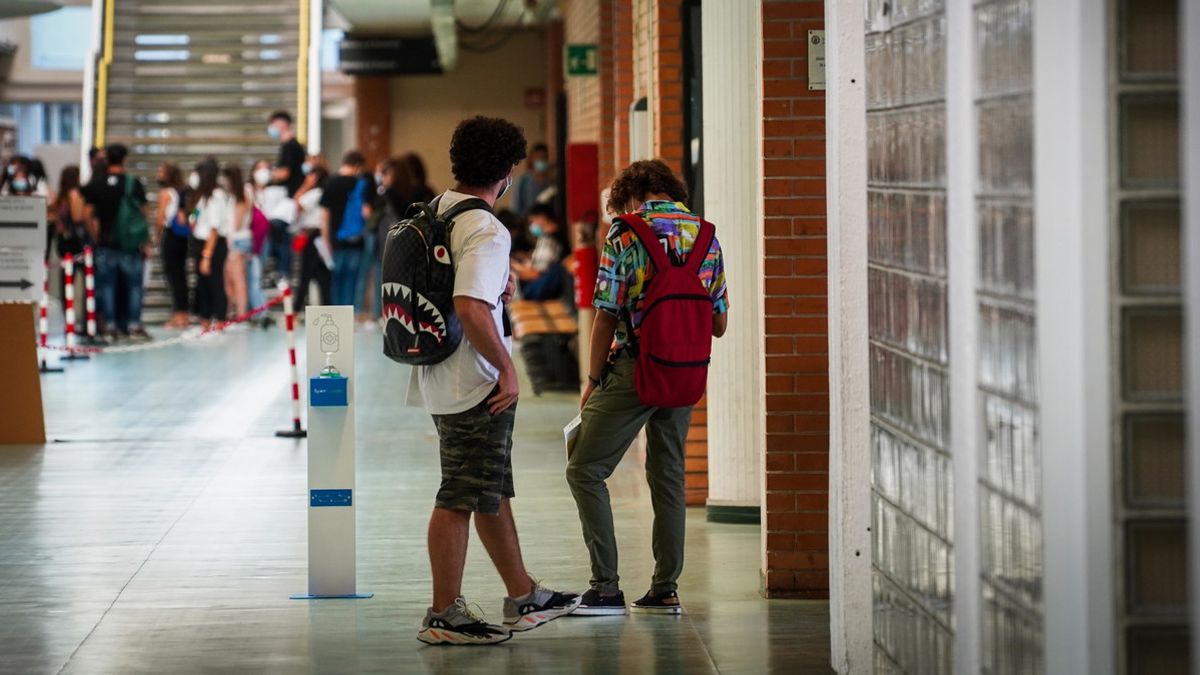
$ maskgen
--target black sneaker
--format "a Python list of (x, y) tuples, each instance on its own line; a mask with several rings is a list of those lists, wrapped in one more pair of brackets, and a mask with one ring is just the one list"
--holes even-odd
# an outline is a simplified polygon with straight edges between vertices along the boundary
[(535, 589), (521, 598), (505, 598), (503, 603), (504, 607), (504, 625), (514, 632), (530, 630), (562, 616), (570, 614), (576, 610), (581, 600), (579, 595), (571, 593), (561, 593), (545, 588), (537, 581)]
[(481, 645), (498, 644), (511, 639), (512, 635), (506, 628), (485, 622), (483, 618), (469, 607), (463, 598), (459, 597), (452, 606), (441, 613), (435, 613), (432, 608), (428, 609), (417, 637), (419, 641), (433, 645)]
[(623, 593), (619, 591), (613, 596), (604, 596), (595, 590), (588, 590), (582, 597), (578, 607), (571, 615), (576, 616), (596, 616), (623, 615), (628, 614)]
[(649, 590), (646, 595), (632, 604), (631, 611), (639, 613), (678, 615), (683, 613), (683, 608), (679, 600), (677, 592), (673, 591), (658, 593)]

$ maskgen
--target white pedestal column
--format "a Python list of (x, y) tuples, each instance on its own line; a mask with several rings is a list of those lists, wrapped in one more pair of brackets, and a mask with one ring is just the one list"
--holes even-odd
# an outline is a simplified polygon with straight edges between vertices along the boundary
[(724, 94), (704, 97), (703, 140), (706, 190), (702, 213), (715, 224), (724, 256), (732, 310), (727, 336), (715, 341), (708, 385), (709, 518), (737, 522), (758, 522), (763, 486), (762, 468), (765, 443), (765, 394), (764, 329), (761, 307), (764, 280), (763, 271), (761, 60), (762, 17), (759, 2), (706, 3), (702, 17), (702, 36), (704, 47), (703, 90)]
[[(356, 588), (356, 562), (354, 378), (354, 315), (352, 306), (310, 306), (305, 313), (307, 372), (301, 386), (309, 388), (308, 439), (308, 559), (309, 567), (308, 594), (292, 596), (297, 599), (342, 598), (370, 598), (373, 594), (359, 594)], [(333, 371), (347, 378), (345, 405), (322, 405), (321, 397), (312, 393), (311, 380)]]

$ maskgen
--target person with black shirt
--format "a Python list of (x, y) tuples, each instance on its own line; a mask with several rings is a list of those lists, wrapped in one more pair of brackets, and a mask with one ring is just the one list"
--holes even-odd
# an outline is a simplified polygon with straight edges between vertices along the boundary
[(355, 293), (365, 251), (365, 238), (371, 234), (366, 227), (373, 209), (372, 202), (377, 193), (373, 176), (367, 174), (365, 157), (359, 152), (353, 149), (346, 153), (336, 175), (327, 180), (319, 204), (323, 211), (322, 236), (333, 252), (332, 305), (353, 305), (357, 314), (362, 308), (362, 298)]
[(331, 304), (331, 289), (332, 276), (324, 258), (316, 247), (316, 242), (322, 233), (324, 212), (319, 205), (323, 192), (323, 187), (328, 179), (328, 172), (322, 159), (316, 156), (309, 159), (314, 168), (306, 175), (301, 188), (297, 192), (295, 198), (298, 210), (297, 222), (300, 232), (297, 236), (300, 251), (299, 280), (294, 292), (296, 308), (307, 307), (310, 284), (316, 282), (321, 303)]
[(188, 189), (178, 166), (168, 161), (159, 166), (157, 176), (159, 191), (154, 225), (160, 242), (162, 268), (172, 299), (172, 317), (163, 327), (170, 329), (181, 329), (189, 326), (189, 300), (190, 292), (186, 270), (186, 264), (191, 233), (186, 205), (188, 200)]
[[(287, 111), (279, 110), (270, 115), (266, 133), (272, 138), (280, 141), (279, 155), (271, 172), (270, 184), (286, 187), (288, 199), (294, 199), (307, 174), (306, 163), (307, 151), (296, 137), (291, 116)], [(275, 260), (277, 274), (284, 279), (288, 279), (291, 273), (292, 255), (292, 246), (291, 223), (277, 218), (271, 220), (271, 229), (268, 244), (267, 255)]]
[[(149, 336), (141, 325), (144, 261), (149, 249), (149, 243), (141, 250), (128, 251), (117, 247), (114, 237), (118, 211), (128, 187), (134, 200), (144, 208), (147, 200), (144, 188), (140, 180), (126, 173), (124, 165), (128, 150), (123, 144), (108, 145), (105, 151), (107, 165), (105, 178), (92, 180), (82, 189), (86, 203), (85, 219), (91, 238), (96, 242), (95, 261), (95, 278), (97, 306), (109, 340), (116, 339), (118, 331), (135, 339), (148, 340)], [(122, 311), (118, 312), (118, 286), (124, 290)]]

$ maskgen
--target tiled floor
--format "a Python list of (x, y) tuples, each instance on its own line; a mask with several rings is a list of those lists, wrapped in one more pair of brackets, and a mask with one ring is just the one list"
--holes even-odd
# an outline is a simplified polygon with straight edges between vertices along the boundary
[[(273, 438), (273, 431), (289, 425), (286, 360), (281, 332), (227, 334), (206, 342), (71, 364), (66, 374), (42, 376), (51, 444), (41, 447), (0, 447), (0, 673), (334, 673), (379, 672), (488, 673), (828, 673), (828, 626), (826, 603), (762, 600), (758, 591), (759, 528), (706, 523), (702, 509), (689, 513), (687, 561), (680, 592), (689, 613), (681, 618), (635, 616), (589, 619), (568, 617), (493, 648), (425, 647), (415, 640), (416, 625), (430, 599), (424, 529), (438, 478), (433, 426), (421, 411), (402, 407), (408, 371), (379, 354), (379, 333), (358, 334), (358, 588), (377, 594), (370, 600), (293, 601), (288, 596), (306, 589), (305, 444)], [(514, 461), (518, 496), (513, 503), (529, 566), (552, 587), (582, 589), (589, 573), (574, 505), (563, 478), (561, 426), (576, 412), (573, 396), (545, 396), (521, 401)], [(651, 570), (649, 501), (636, 454), (631, 452), (612, 482), (626, 591), (640, 596)], [(464, 593), (498, 619), (503, 588), (477, 540), (472, 539)]]

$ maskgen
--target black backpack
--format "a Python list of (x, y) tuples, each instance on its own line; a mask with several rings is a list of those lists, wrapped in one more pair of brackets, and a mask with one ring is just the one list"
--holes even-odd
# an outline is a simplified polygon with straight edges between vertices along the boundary
[(381, 270), (381, 295), (384, 319), (384, 354), (399, 363), (417, 366), (433, 365), (446, 359), (457, 349), (462, 339), (462, 326), (454, 311), (453, 297), (455, 276), (449, 241), (455, 218), (466, 212), (479, 209), (491, 211), (489, 205), (481, 199), (473, 198), (461, 201), (439, 216), (437, 212), (441, 196), (427, 204), (419, 203), (412, 206), (407, 219), (399, 221), (390, 228), (384, 243)]

